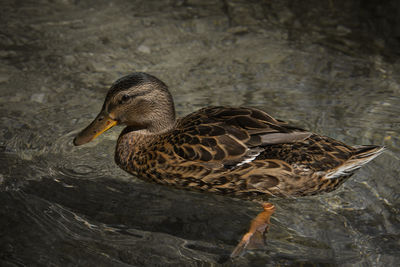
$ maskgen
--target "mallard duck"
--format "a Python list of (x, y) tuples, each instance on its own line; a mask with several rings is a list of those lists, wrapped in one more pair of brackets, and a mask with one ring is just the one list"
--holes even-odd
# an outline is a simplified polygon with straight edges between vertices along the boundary
[(283, 121), (274, 118), (262, 110), (248, 107), (228, 107), (216, 106), (203, 108), (182, 118), (176, 119), (173, 99), (166, 85), (159, 79), (149, 74), (137, 72), (118, 79), (110, 88), (100, 112), (93, 122), (78, 134), (73, 141), (76, 146), (89, 142), (113, 126), (121, 124), (126, 126), (118, 138), (115, 155), (115, 162), (124, 170), (144, 180), (178, 188), (209, 192), (240, 198), (264, 201), (271, 196), (288, 197), (312, 195), (334, 190), (363, 165), (383, 152), (383, 147), (373, 145), (363, 146), (350, 146), (336, 140), (291, 125)]

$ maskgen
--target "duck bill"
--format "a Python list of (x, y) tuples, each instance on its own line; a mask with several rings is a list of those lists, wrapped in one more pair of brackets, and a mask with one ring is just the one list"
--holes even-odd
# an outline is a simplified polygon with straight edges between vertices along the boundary
[(92, 122), (92, 123), (83, 130), (75, 137), (73, 142), (75, 146), (79, 146), (87, 143), (91, 141), (109, 129), (116, 125), (117, 125), (117, 121), (111, 118), (106, 112), (102, 111)]

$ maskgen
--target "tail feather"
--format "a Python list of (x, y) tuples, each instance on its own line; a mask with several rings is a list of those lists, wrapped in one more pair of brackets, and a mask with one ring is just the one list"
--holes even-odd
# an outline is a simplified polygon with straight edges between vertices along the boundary
[(353, 148), (357, 149), (356, 150), (356, 152), (354, 156), (352, 157), (361, 158), (370, 158), (370, 160), (371, 160), (378, 156), (382, 153), (384, 152), (385, 148), (384, 146), (368, 145), (364, 145), (360, 146), (354, 146)]
[(331, 179), (342, 177), (347, 177), (353, 173), (364, 165), (372, 160), (384, 152), (385, 148), (384, 146), (366, 145), (361, 146), (354, 146), (355, 152), (353, 156), (342, 165), (328, 173), (325, 177)]

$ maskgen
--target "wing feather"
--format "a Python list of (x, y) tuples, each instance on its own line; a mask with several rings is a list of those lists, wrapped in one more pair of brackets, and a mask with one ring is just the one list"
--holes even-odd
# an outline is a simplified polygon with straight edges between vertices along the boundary
[(254, 160), (264, 147), (272, 144), (287, 143), (291, 143), (303, 140), (309, 137), (311, 133), (301, 129), (289, 125), (284, 122), (275, 119), (266, 113), (260, 110), (252, 108), (212, 107), (208, 107), (188, 115), (177, 122), (176, 128), (171, 135), (174, 141), (174, 151), (178, 151), (180, 156), (188, 160), (198, 160), (208, 162), (218, 161), (230, 168), (241, 165)]

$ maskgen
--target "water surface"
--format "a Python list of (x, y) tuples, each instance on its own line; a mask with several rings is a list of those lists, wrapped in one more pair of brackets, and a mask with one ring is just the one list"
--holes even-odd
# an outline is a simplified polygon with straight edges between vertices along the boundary
[[(349, 23), (351, 5), (343, 14), (333, 7), (315, 6), (328, 14), (311, 25), (304, 22), (315, 17), (311, 8), (301, 17), (297, 6), (243, 1), (48, 1), (4, 1), (1, 13), (0, 52), (0, 121), (0, 262), (5, 266), (206, 266), (218, 263), (240, 266), (258, 266), (307, 263), (326, 265), (395, 265), (400, 259), (400, 202), (399, 198), (400, 134), (400, 66), (396, 56), (382, 38), (362, 36), (362, 26)], [(114, 80), (132, 71), (145, 71), (157, 76), (168, 84), (175, 100), (177, 113), (182, 116), (207, 105), (251, 106), (260, 108), (279, 118), (316, 132), (344, 141), (350, 145), (365, 144), (387, 145), (387, 152), (363, 168), (335, 192), (319, 196), (294, 199), (271, 199), (277, 208), (265, 249), (249, 253), (233, 262), (227, 257), (260, 209), (258, 204), (214, 195), (182, 191), (142, 182), (119, 169), (113, 162), (115, 141), (122, 128), (117, 127), (89, 144), (78, 148), (72, 145), (73, 138), (99, 111), (108, 88)]]

